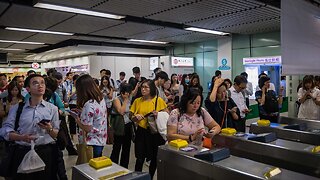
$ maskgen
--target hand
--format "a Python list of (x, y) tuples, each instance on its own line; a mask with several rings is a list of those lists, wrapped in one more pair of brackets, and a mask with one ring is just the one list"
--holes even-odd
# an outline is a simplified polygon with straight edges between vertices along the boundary
[(52, 126), (50, 122), (45, 122), (43, 123), (38, 123), (38, 125), (39, 127), (48, 131), (53, 128), (52, 127)]
[(229, 109), (227, 110), (231, 113), (236, 113), (237, 111), (237, 107), (233, 107), (232, 109)]
[(219, 78), (215, 80), (214, 85), (215, 87), (219, 87), (224, 81), (224, 79), (220, 78)]
[(205, 129), (203, 128), (199, 128), (201, 129), (198, 129), (195, 133), (191, 135), (191, 140), (194, 141), (197, 137), (198, 136), (203, 136), (201, 135), (205, 134)]
[(136, 122), (138, 122), (142, 120), (143, 118), (144, 120), (144, 116), (140, 115), (141, 114), (136, 114), (134, 117), (136, 118)]
[(32, 135), (21, 135), (21, 141), (28, 142), (26, 143), (31, 143), (31, 141), (36, 139), (36, 137)]
[(282, 85), (280, 88), (280, 92), (281, 92), (285, 89), (284, 88)]
[(208, 138), (212, 138), (215, 134), (215, 130), (213, 129), (212, 128), (209, 132), (204, 134), (204, 136)]
[(241, 111), (246, 114), (252, 111), (248, 109), (245, 109)]

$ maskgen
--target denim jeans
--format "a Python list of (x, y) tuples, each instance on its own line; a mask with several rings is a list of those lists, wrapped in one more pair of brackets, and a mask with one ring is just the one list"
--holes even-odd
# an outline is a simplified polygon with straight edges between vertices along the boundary
[(95, 145), (91, 146), (93, 147), (93, 158), (100, 157), (102, 156), (102, 153), (104, 146), (100, 146)]

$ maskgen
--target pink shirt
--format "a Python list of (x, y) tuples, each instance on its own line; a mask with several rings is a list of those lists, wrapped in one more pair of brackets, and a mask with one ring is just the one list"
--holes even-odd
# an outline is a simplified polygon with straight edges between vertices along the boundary
[[(106, 104), (103, 98), (99, 104), (95, 99), (94, 101), (90, 100), (85, 103), (80, 117), (82, 124), (92, 126), (91, 132), (87, 133), (86, 140), (86, 144), (89, 145), (95, 145), (102, 146), (106, 145), (107, 133), (107, 123)], [(79, 128), (79, 143), (83, 143), (83, 130)]]
[[(170, 114), (167, 124), (168, 125), (177, 127), (177, 134), (186, 135), (188, 136), (195, 133), (198, 130), (207, 126), (212, 122), (214, 121), (213, 119), (207, 111), (203, 108), (201, 108), (203, 113), (203, 115), (199, 117), (196, 113), (191, 117), (186, 114), (178, 115), (180, 114), (178, 109), (173, 110)], [(192, 142), (192, 144), (197, 145), (201, 145), (202, 141), (202, 138), (203, 134), (202, 134), (196, 138), (197, 139)]]

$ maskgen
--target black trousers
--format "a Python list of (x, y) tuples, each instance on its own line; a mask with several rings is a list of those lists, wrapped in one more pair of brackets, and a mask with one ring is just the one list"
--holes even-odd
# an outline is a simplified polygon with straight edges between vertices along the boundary
[(245, 98), (247, 108), (249, 109), (249, 98)]
[(152, 179), (154, 175), (157, 167), (157, 158), (158, 146), (165, 144), (165, 140), (163, 139), (159, 133), (155, 134), (151, 134), (149, 130), (138, 126), (136, 133), (135, 144), (135, 154), (136, 158), (135, 171), (142, 171), (142, 169), (144, 162), (146, 158), (151, 160), (149, 168), (149, 173)]
[(235, 129), (238, 131), (236, 132), (244, 132), (245, 134), (246, 130), (245, 132), (246, 128), (246, 118), (241, 118), (232, 122), (234, 122)]
[(260, 114), (260, 119), (263, 119), (268, 120), (273, 123), (278, 123), (279, 114), (275, 115), (268, 115)]
[[(71, 135), (73, 135), (77, 134), (76, 129), (77, 126), (74, 118), (70, 115), (68, 116), (69, 126), (69, 131)], [(72, 109), (78, 107), (74, 104), (69, 104), (69, 108)]]
[(33, 180), (37, 179), (46, 180), (58, 180), (57, 176), (58, 160), (58, 152), (59, 150), (56, 144), (49, 144), (47, 145), (43, 145), (37, 146), (36, 145), (35, 150), (45, 164), (45, 170), (28, 174), (22, 174), (16, 173), (18, 168), (24, 157), (26, 153), (30, 152), (30, 147), (26, 146), (17, 145), (15, 149), (15, 151), (13, 159), (12, 168), (15, 173), (14, 172), (13, 179), (16, 180)]
[(130, 155), (131, 142), (132, 134), (132, 122), (125, 124), (124, 131), (125, 134), (122, 136), (114, 135), (114, 140), (112, 152), (110, 157), (112, 161), (118, 164), (119, 164), (119, 160), (120, 150), (121, 152), (120, 166), (127, 168), (128, 168), (129, 161)]

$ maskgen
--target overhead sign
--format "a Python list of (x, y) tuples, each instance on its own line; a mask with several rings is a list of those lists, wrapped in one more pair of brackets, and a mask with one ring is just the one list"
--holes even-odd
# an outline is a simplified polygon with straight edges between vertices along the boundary
[(194, 66), (194, 62), (192, 56), (191, 58), (189, 57), (171, 57), (171, 66), (176, 67), (192, 67)]
[(268, 57), (257, 57), (243, 58), (243, 65), (254, 64), (281, 64), (281, 56), (270, 56)]
[(159, 57), (151, 57), (150, 59), (149, 70), (152, 70), (153, 72), (154, 69), (159, 67)]
[(32, 62), (31, 66), (33, 69), (37, 69), (40, 68), (40, 67), (39, 63), (35, 63), (37, 62), (33, 63)]

